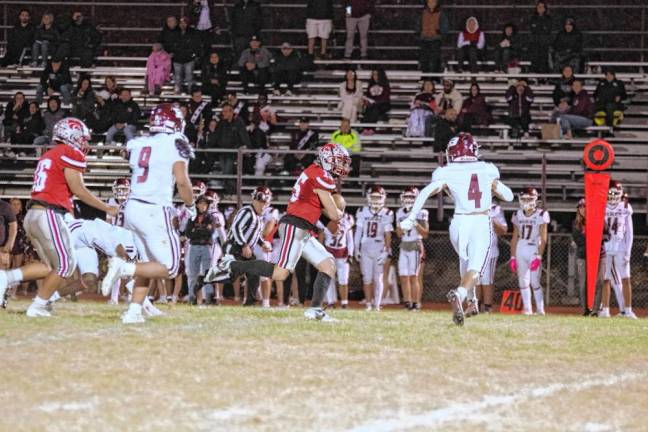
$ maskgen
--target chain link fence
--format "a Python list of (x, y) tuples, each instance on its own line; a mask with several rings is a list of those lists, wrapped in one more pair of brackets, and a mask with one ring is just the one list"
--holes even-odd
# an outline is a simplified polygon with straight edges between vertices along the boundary
[[(576, 249), (570, 234), (549, 234), (547, 249), (543, 261), (543, 276), (541, 280), (545, 296), (545, 305), (550, 306), (573, 307), (577, 308), (581, 305)], [(441, 303), (446, 302), (446, 295), (449, 290), (456, 287), (459, 282), (459, 261), (451, 243), (447, 232), (431, 232), (424, 244), (426, 257), (423, 266), (423, 301)], [(634, 240), (631, 262), (631, 271), (633, 287), (633, 307), (648, 308), (648, 267), (644, 262), (643, 254), (648, 243), (648, 237), (636, 236)], [(495, 279), (495, 305), (501, 304), (502, 291), (519, 289), (517, 275), (511, 272), (508, 265), (510, 257), (510, 235), (499, 238), (499, 256)], [(357, 264), (353, 264), (350, 281), (351, 289), (362, 289), (360, 270)], [(392, 263), (397, 269), (398, 259), (397, 241), (394, 245)], [(612, 295), (612, 305), (615, 305), (614, 295)]]

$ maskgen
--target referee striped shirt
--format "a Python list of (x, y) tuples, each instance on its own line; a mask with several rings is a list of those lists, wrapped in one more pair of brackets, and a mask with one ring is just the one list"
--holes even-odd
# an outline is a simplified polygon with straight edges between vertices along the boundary
[(252, 205), (246, 205), (237, 211), (227, 236), (227, 240), (229, 243), (238, 245), (242, 247), (246, 245), (252, 247), (259, 242), (263, 227), (263, 223), (261, 217), (256, 212)]

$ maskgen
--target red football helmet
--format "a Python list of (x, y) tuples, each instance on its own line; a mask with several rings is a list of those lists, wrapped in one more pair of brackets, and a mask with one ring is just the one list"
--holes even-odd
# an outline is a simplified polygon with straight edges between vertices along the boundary
[(413, 206), (415, 201), (419, 194), (418, 188), (411, 186), (407, 186), (404, 190), (400, 195), (401, 205), (409, 211)]
[(525, 187), (519, 195), (519, 199), (520, 207), (523, 211), (532, 211), (536, 209), (537, 205), (538, 198), (538, 194), (537, 190), (533, 187)]
[(212, 189), (208, 189), (205, 193), (204, 195), (209, 199), (211, 204), (210, 205), (211, 208), (216, 208), (218, 205), (220, 201), (220, 197), (218, 193), (216, 191)]
[(373, 185), (370, 189), (367, 194), (367, 200), (371, 211), (376, 212), (382, 209), (385, 205), (387, 194), (383, 187), (377, 185)]
[(204, 195), (207, 189), (205, 183), (199, 180), (193, 180), (192, 183), (192, 188), (194, 200), (195, 201), (199, 196)]
[(342, 177), (347, 176), (350, 170), (351, 160), (347, 151), (343, 146), (333, 143), (329, 143), (319, 148), (318, 159), (319, 163), (322, 168), (333, 176)]
[(450, 140), (447, 147), (446, 154), (448, 162), (466, 162), (477, 161), (479, 158), (479, 145), (475, 138), (471, 134), (462, 132)]
[(181, 110), (177, 105), (169, 103), (161, 103), (152, 112), (149, 121), (149, 128), (150, 132), (172, 133), (183, 132), (185, 127), (185, 121)]
[(89, 142), (91, 138), (90, 131), (83, 121), (73, 117), (68, 117), (60, 120), (54, 125), (52, 135), (53, 140), (67, 145), (80, 151), (87, 154), (90, 149)]
[(609, 186), (607, 203), (613, 205), (618, 204), (622, 200), (624, 193), (622, 184), (616, 180), (611, 180)]
[(127, 178), (121, 178), (114, 181), (112, 186), (112, 190), (114, 198), (119, 202), (124, 201), (128, 198), (130, 191), (130, 180)]
[(272, 200), (272, 192), (268, 187), (264, 186), (259, 186), (251, 193), (252, 200), (264, 202), (264, 207), (268, 207)]

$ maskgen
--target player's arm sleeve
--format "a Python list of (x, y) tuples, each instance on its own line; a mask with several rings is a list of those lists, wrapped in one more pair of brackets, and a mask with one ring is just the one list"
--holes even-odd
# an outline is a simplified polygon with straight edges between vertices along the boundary
[(385, 228), (385, 232), (393, 232), (394, 230), (394, 214), (391, 210), (387, 216), (387, 222)]
[(504, 201), (509, 202), (513, 201), (514, 197), (512, 190), (502, 182), (500, 180), (500, 176), (499, 171), (494, 164), (489, 164), (490, 170), (493, 177), (492, 189), (495, 195), (499, 198)]
[(349, 256), (353, 256), (355, 251), (354, 244), (353, 230), (350, 227), (346, 234), (347, 248)]
[(427, 199), (432, 195), (439, 193), (445, 185), (445, 183), (442, 179), (436, 178), (435, 180), (436, 170), (433, 176), (432, 182), (422, 189), (420, 193), (416, 199), (412, 209), (411, 210), (408, 217), (415, 217), (423, 208)]

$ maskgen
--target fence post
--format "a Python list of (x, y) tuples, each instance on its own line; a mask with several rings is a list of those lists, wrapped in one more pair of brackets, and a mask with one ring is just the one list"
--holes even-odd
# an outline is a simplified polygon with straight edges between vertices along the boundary
[[(437, 222), (441, 222), (443, 221), (444, 211), (444, 193), (442, 190), (437, 196)], [(443, 163), (443, 152), (440, 151), (437, 156), (438, 158), (438, 166), (441, 167)]]
[(545, 302), (546, 306), (550, 305), (551, 274), (552, 272), (551, 265), (552, 267), (552, 262), (551, 258), (552, 254), (552, 235), (548, 235), (547, 248), (546, 247), (547, 253), (547, 258), (546, 281), (546, 297)]
[(243, 164), (243, 153), (241, 147), (237, 151), (237, 175), (236, 180), (237, 202), (237, 208), (240, 208), (242, 205), (242, 186)]

